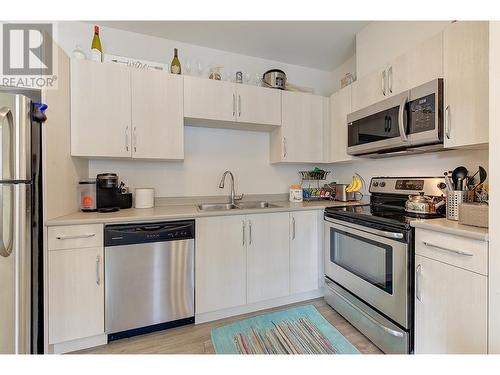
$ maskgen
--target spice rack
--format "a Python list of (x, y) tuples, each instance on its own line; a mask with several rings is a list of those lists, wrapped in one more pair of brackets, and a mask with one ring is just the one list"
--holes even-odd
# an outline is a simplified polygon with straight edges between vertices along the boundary
[(327, 176), (331, 173), (328, 171), (300, 171), (299, 175), (301, 178), (301, 186), (303, 190), (303, 198), (305, 201), (328, 200), (334, 200), (335, 196), (335, 183), (326, 184)]

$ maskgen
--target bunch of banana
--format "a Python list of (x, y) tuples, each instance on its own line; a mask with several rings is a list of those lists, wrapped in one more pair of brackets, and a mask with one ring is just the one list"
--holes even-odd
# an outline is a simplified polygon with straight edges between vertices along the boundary
[(359, 191), (363, 187), (363, 183), (361, 179), (358, 175), (354, 175), (351, 182), (346, 188), (346, 192), (355, 192)]

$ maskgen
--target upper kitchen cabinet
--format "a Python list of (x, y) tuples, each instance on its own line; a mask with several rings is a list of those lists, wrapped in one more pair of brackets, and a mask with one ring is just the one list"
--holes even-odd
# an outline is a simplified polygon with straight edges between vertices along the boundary
[(352, 111), (356, 111), (389, 97), (443, 76), (443, 33), (439, 33), (429, 39), (413, 47), (407, 52), (395, 58), (384, 66), (362, 77), (352, 85)]
[(281, 125), (281, 90), (272, 89), (194, 77), (184, 76), (184, 113), (186, 125), (267, 131), (272, 128)]
[(271, 135), (270, 144), (270, 158), (272, 163), (289, 162), (295, 163), (302, 162), (322, 163), (327, 161), (328, 154), (329, 134), (329, 107), (328, 98), (307, 93), (283, 91), (281, 107), (282, 109), (282, 126), (274, 131)]
[(71, 156), (103, 158), (131, 158), (168, 160), (183, 159), (183, 82), (182, 77), (163, 72), (133, 69), (115, 64), (98, 63), (86, 60), (73, 60), (71, 64)]
[(347, 122), (347, 116), (351, 111), (351, 102), (352, 84), (339, 90), (330, 97), (330, 134), (329, 157), (329, 162), (341, 162), (351, 160), (354, 158), (347, 154), (348, 141)]
[(451, 23), (444, 32), (444, 86), (445, 128), (444, 143), (446, 148), (478, 146), (488, 144), (489, 108), (489, 22), (476, 22), (464, 21)]
[(178, 160), (184, 158), (183, 96), (183, 76), (170, 74), (161, 71), (143, 70), (136, 69), (131, 71), (131, 82), (132, 104), (131, 118), (132, 134), (132, 158), (149, 159)]
[(131, 157), (131, 130), (130, 111), (131, 101), (130, 68), (114, 64), (105, 64), (97, 63), (87, 60), (72, 60), (71, 65), (71, 155), (87, 157)]

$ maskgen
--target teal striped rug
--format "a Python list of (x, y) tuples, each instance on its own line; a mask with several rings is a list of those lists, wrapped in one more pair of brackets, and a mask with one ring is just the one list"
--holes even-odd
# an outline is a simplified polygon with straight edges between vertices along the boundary
[(305, 305), (254, 317), (213, 329), (211, 333), (211, 339), (217, 354), (360, 354), (357, 349), (311, 305)]

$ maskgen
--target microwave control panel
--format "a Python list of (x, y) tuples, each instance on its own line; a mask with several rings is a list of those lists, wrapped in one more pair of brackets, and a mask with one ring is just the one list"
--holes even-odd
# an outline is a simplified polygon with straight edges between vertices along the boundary
[(410, 131), (412, 133), (417, 133), (425, 131), (433, 130), (435, 128), (436, 114), (436, 96), (434, 93), (427, 96), (419, 98), (409, 102), (409, 111), (411, 128)]

